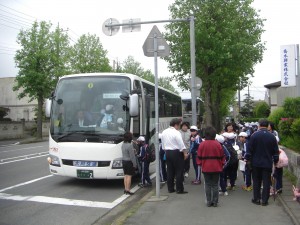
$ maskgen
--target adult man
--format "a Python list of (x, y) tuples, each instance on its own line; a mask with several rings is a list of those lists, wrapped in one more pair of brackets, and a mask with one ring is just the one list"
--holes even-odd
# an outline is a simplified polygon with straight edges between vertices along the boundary
[(176, 192), (179, 194), (183, 194), (188, 193), (184, 189), (183, 183), (184, 161), (188, 156), (188, 153), (185, 146), (179, 131), (181, 123), (181, 119), (175, 118), (170, 121), (170, 127), (163, 131), (161, 136), (162, 146), (166, 153), (167, 173), (167, 184), (169, 193), (175, 192), (174, 185), (174, 179), (176, 175)]
[(81, 110), (77, 112), (77, 123), (79, 127), (83, 127), (88, 126), (92, 124), (92, 120), (91, 122), (88, 118), (85, 117), (84, 112), (85, 111)]
[[(267, 128), (269, 123), (266, 119), (260, 119), (259, 124), (258, 131), (253, 133), (250, 138), (248, 149), (246, 149), (245, 159), (246, 161), (251, 160), (252, 167), (253, 187), (253, 196), (252, 203), (264, 206), (268, 205), (268, 201), (270, 193), (271, 180), (271, 176), (273, 163), (277, 163), (279, 159), (279, 151), (277, 142), (275, 136), (269, 132)], [(263, 189), (261, 194), (261, 185), (263, 182)]]

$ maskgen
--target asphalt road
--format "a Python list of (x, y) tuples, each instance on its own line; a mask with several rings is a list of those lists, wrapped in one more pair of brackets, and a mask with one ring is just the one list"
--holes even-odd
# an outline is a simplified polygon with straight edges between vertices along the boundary
[(79, 180), (74, 178), (70, 178), (51, 175), (48, 168), (47, 158), (48, 154), (48, 141), (35, 143), (18, 145), (14, 145), (9, 143), (0, 143), (0, 224), (21, 225), (36, 224), (41, 225), (56, 224), (63, 225), (92, 224), (116, 206), (124, 201), (128, 196), (123, 194), (123, 180)]

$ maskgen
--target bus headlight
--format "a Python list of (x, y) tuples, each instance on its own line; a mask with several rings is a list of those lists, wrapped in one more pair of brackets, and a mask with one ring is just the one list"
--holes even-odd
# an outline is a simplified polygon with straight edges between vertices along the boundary
[(51, 165), (55, 166), (60, 167), (60, 162), (58, 157), (53, 155), (49, 155), (48, 159), (47, 159), (50, 165)]
[(115, 159), (114, 161), (113, 159), (112, 168), (113, 169), (119, 169), (123, 168), (122, 161), (122, 159)]

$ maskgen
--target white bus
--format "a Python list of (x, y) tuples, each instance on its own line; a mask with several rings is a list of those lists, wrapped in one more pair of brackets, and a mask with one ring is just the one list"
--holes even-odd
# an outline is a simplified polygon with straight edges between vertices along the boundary
[[(136, 75), (117, 73), (92, 73), (88, 74), (77, 74), (64, 76), (59, 79), (56, 88), (51, 97), (46, 104), (46, 115), (50, 117), (49, 150), (49, 156), (48, 160), (51, 174), (86, 179), (123, 179), (122, 158), (121, 148), (123, 135), (126, 131), (132, 131), (135, 140), (140, 135), (144, 135), (150, 146), (154, 146), (155, 124), (155, 106), (154, 102), (155, 92), (155, 87), (152, 83), (142, 79)], [(159, 87), (159, 126), (160, 132), (169, 126), (169, 123), (172, 118), (182, 118), (181, 96)]]

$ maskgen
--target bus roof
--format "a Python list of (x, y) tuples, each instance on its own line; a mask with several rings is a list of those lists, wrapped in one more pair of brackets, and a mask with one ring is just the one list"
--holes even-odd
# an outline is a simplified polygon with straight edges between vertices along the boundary
[[(153, 83), (138, 76), (133, 74), (125, 73), (107, 72), (99, 72), (97, 73), (81, 73), (75, 74), (65, 75), (59, 78), (59, 80), (62, 79), (72, 77), (78, 77), (101, 76), (126, 76), (132, 79), (142, 80), (140, 81), (147, 83), (151, 85), (155, 85)], [(165, 91), (178, 96), (181, 97), (180, 95), (169, 90), (159, 86), (159, 88)]]

